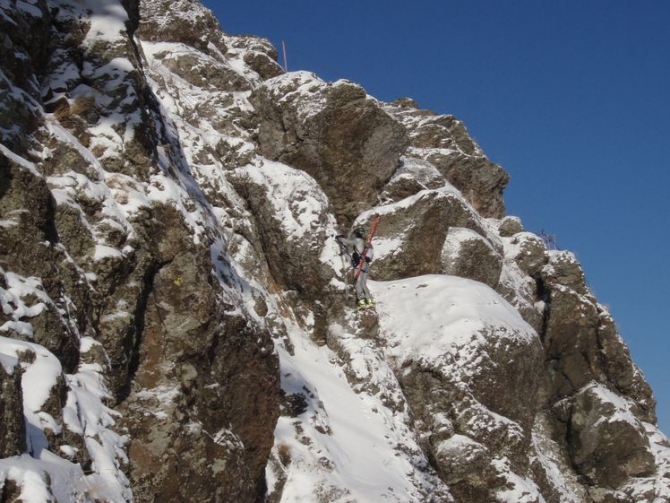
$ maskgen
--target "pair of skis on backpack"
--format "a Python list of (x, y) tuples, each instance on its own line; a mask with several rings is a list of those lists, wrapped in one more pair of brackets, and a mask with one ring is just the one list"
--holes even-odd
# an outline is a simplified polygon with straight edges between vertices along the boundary
[[(380, 215), (376, 214), (371, 228), (368, 234), (362, 254), (359, 256), (355, 250), (353, 255), (357, 255), (355, 263), (352, 261), (355, 273), (354, 274), (354, 286), (358, 280), (359, 276), (362, 273), (364, 265), (370, 260), (366, 260), (366, 255), (371, 246), (373, 238), (379, 225)], [(375, 302), (370, 298), (368, 299), (357, 299), (356, 304), (356, 308), (359, 312), (361, 311), (374, 310)], [(347, 256), (352, 260), (354, 256), (350, 256), (347, 248), (342, 243), (338, 241), (340, 248), (340, 253), (343, 258), (343, 265), (345, 264), (344, 257)], [(349, 298), (349, 293), (348, 288), (345, 287), (345, 296), (348, 301)], [(345, 278), (347, 276), (345, 271)]]

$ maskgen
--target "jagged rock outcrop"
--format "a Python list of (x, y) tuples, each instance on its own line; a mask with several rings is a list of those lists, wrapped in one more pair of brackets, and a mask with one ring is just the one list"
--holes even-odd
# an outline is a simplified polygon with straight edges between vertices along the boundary
[[(386, 205), (380, 208), (384, 224), (379, 228), (375, 243), (376, 264), (373, 274), (375, 278), (387, 280), (440, 272), (442, 268), (441, 261), (441, 252), (450, 227), (468, 228), (485, 235), (478, 217), (467, 206), (457, 193), (446, 189), (424, 190), (397, 203)], [(372, 220), (372, 213), (368, 212), (356, 221), (356, 225), (369, 225)]]
[[(81, 3), (13, 2), (0, 3), (0, 269), (0, 501), (26, 500), (28, 487), (60, 502), (95, 501), (377, 502), (654, 503), (670, 499), (670, 442), (655, 426), (654, 398), (608, 313), (592, 295), (577, 259), (523, 228), (520, 218), (505, 215), (502, 192), (510, 177), (487, 158), (457, 118), (422, 110), (409, 98), (383, 104), (349, 81), (327, 83), (307, 72), (283, 73), (268, 40), (222, 33), (214, 16), (195, 0), (127, 0)], [(381, 214), (371, 275), (377, 309), (353, 313), (348, 258), (340, 255), (335, 236), (370, 221)]]
[[(537, 329), (544, 347), (546, 372), (538, 397), (552, 413), (548, 417), (553, 438), (564, 439), (568, 456), (577, 473), (587, 481), (587, 490), (594, 501), (632, 501), (642, 493), (631, 486), (630, 480), (653, 478), (659, 469), (654, 463), (656, 447), (650, 444), (646, 424), (654, 422), (654, 399), (648, 386), (631, 360), (628, 350), (616, 330), (611, 317), (590, 293), (580, 265), (571, 253), (547, 249), (539, 237), (523, 231), (513, 234), (512, 230), (520, 230), (516, 224), (508, 224), (508, 237), (504, 237), (506, 256), (513, 260), (513, 266), (503, 281), (501, 292), (509, 295), (511, 287), (522, 294), (509, 296), (521, 312)], [(520, 276), (528, 278), (525, 289), (513, 286)], [(557, 490), (548, 487), (544, 490), (551, 494)], [(572, 490), (576, 497), (582, 490)]]
[(499, 166), (488, 160), (481, 149), (469, 135), (463, 123), (451, 115), (438, 115), (433, 112), (419, 109), (418, 105), (411, 100), (400, 99), (385, 108), (402, 122), (410, 132), (410, 154), (433, 164), (447, 180), (460, 190), (469, 203), (484, 217), (503, 218), (505, 210), (502, 192), (509, 181), (509, 175)]
[[(56, 204), (44, 179), (22, 165), (0, 153), (0, 167), (3, 171), (4, 185), (0, 209), (9, 219), (0, 236), (0, 266), (6, 274), (12, 272), (9, 279), (5, 274), (5, 282), (10, 290), (15, 284), (31, 283), (28, 277), (45, 278), (41, 281), (35, 281), (38, 291), (29, 298), (21, 301), (14, 300), (17, 309), (27, 304), (28, 313), (32, 316), (30, 329), (19, 324), (12, 329), (14, 336), (26, 340), (31, 339), (59, 355), (65, 370), (71, 372), (76, 368), (79, 360), (79, 344), (76, 334), (78, 328), (73, 321), (64, 320), (59, 310), (62, 306), (50, 299), (62, 299), (66, 277), (73, 272), (64, 249), (57, 244), (59, 240), (55, 225)], [(13, 310), (6, 309), (3, 315), (17, 324), (22, 313), (10, 315)]]
[(141, 39), (152, 42), (158, 42), (179, 43), (202, 52), (207, 53), (214, 48), (225, 54), (227, 47), (224, 35), (219, 28), (219, 22), (210, 10), (198, 8), (199, 3), (192, 0), (165, 0), (159, 1), (144, 2), (141, 7), (141, 23), (139, 27), (138, 35)]
[[(595, 300), (586, 286), (583, 272), (573, 255), (567, 252), (550, 253), (549, 261), (540, 272), (543, 285), (547, 292), (546, 323), (542, 336), (549, 365), (549, 376), (552, 382), (551, 389), (555, 398), (560, 399), (581, 389), (592, 381), (605, 382), (614, 389), (625, 394), (627, 390), (639, 409), (638, 413), (644, 420), (653, 422), (654, 401), (649, 388), (633, 365), (621, 339), (612, 333), (611, 318)], [(627, 369), (626, 377), (607, 373), (603, 367), (605, 361), (607, 366), (619, 366)], [(609, 346), (609, 358), (604, 360), (600, 349), (603, 345), (600, 341), (601, 337), (606, 338)]]
[(469, 229), (457, 227), (451, 227), (448, 232), (441, 252), (441, 271), (446, 274), (469, 278), (482, 282), (493, 288), (498, 284), (502, 268), (502, 257), (484, 237)]
[[(211, 209), (191, 175), (173, 125), (148, 85), (132, 30), (139, 21), (137, 1), (115, 6), (67, 4), (53, 10), (43, 1), (35, 7), (3, 4), (0, 21), (6, 42), (2, 47), (2, 81), (8, 92), (3, 102), (2, 145), (0, 152), (0, 244), (2, 357), (17, 361), (3, 384), (3, 431), (16, 432), (15, 418), (28, 436), (3, 446), (2, 499), (23, 497), (27, 484), (61, 500), (141, 501), (199, 499), (254, 501), (264, 490), (264, 471), (278, 414), (279, 372), (269, 332), (258, 316), (247, 312), (247, 297), (252, 295), (231, 265)], [(6, 471), (13, 457), (28, 452), (20, 470)], [(49, 465), (40, 460), (47, 449), (54, 458)], [(23, 405), (17, 403), (16, 386), (23, 390)], [(180, 470), (187, 458), (193, 462), (193, 470)]]
[[(510, 481), (510, 473), (525, 474), (529, 468), (528, 450), (532, 440), (532, 428), (539, 406), (536, 398), (543, 366), (543, 349), (532, 328), (488, 287), (473, 281), (445, 276), (433, 277), (427, 276), (425, 280), (415, 280), (405, 286), (406, 293), (389, 296), (389, 290), (383, 293), (382, 300), (391, 317), (407, 319), (404, 329), (411, 330), (412, 323), (423, 328), (422, 321), (431, 316), (436, 322), (431, 332), (406, 337), (405, 333), (389, 328), (385, 334), (392, 348), (390, 352), (401, 358), (402, 371), (399, 380), (427, 443), (426, 447), (440, 475), (449, 487), (456, 501), (495, 501), (497, 492), (503, 492)], [(485, 316), (469, 325), (468, 314), (481, 305), (489, 306)], [(434, 311), (434, 304), (447, 305), (439, 312)], [(523, 387), (524, 393), (516, 392)]]
[[(249, 166), (231, 172), (230, 181), (240, 195), (245, 199), (253, 215), (257, 233), (260, 239), (261, 253), (265, 258), (273, 279), (282, 289), (298, 291), (302, 296), (312, 300), (322, 297), (325, 289), (334, 275), (333, 269), (319, 259), (325, 244), (332, 236), (334, 222), (330, 213), (328, 200), (313, 179), (302, 171), (277, 163), (261, 169)], [(267, 168), (273, 171), (270, 177)]]
[(381, 196), (382, 201), (397, 202), (426, 189), (437, 189), (445, 186), (445, 179), (439, 171), (431, 164), (420, 159), (402, 156), (399, 167), (396, 169), (388, 183), (384, 187)]
[(251, 100), (260, 117), (259, 141), (260, 153), (271, 159), (280, 161), (303, 170), (317, 180), (335, 208), (336, 214), (342, 223), (350, 224), (358, 214), (373, 205), (381, 188), (392, 175), (408, 142), (404, 128), (387, 114), (376, 101), (368, 97), (361, 87), (345, 80), (327, 84), (313, 75), (305, 73), (293, 73), (270, 80), (254, 90)]
[(584, 475), (592, 486), (618, 487), (630, 477), (643, 477), (652, 475), (655, 471), (654, 458), (649, 448), (649, 441), (645, 429), (640, 420), (631, 413), (627, 404), (621, 401), (605, 387), (597, 384), (592, 384), (583, 388), (574, 398), (572, 414), (570, 418), (568, 439), (571, 456), (578, 472)]
[(15, 365), (3, 359), (0, 369), (0, 422), (3, 428), (0, 438), (0, 458), (4, 458), (21, 455), (26, 450), (26, 439), (23, 415), (23, 395), (21, 385), (21, 376), (22, 370), (19, 365)]

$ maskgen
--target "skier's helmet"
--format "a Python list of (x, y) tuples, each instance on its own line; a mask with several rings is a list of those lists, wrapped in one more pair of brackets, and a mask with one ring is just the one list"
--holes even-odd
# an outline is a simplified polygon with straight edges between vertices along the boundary
[(355, 234), (356, 236), (364, 239), (366, 237), (367, 233), (367, 232), (366, 228), (361, 226), (362, 227), (358, 227), (355, 231)]

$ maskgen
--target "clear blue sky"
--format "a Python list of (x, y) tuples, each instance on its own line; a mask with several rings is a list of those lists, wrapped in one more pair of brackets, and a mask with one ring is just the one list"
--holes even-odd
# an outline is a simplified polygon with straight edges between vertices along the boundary
[(519, 216), (529, 231), (556, 234), (560, 248), (572, 250), (584, 267), (589, 284), (601, 303), (608, 305), (632, 354), (656, 393), (660, 427), (670, 436), (670, 325), (668, 319), (670, 190), (670, 2), (666, 0), (564, 0), (546, 3), (534, 0), (347, 1), (231, 2), (207, 0), (227, 34), (255, 34), (270, 39), (280, 50), (282, 40), (286, 42), (289, 70), (311, 70), (327, 81), (347, 78), (362, 85), (373, 96), (388, 101), (409, 95), (422, 107), (461, 118), (488, 156), (513, 176), (505, 196), (508, 214)]

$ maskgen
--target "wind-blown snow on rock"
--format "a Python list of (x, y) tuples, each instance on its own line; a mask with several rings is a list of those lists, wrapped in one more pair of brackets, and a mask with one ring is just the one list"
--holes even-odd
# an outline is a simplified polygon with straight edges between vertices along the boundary
[[(518, 501), (531, 501), (541, 495), (528, 473), (527, 451), (537, 407), (534, 387), (542, 368), (542, 349), (538, 335), (505, 300), (484, 284), (450, 276), (423, 276), (410, 279), (374, 285), (379, 302), (380, 335), (385, 341), (387, 356), (396, 363), (403, 389), (417, 420), (417, 428), (427, 440), (427, 448), (437, 465), (438, 471), (459, 501), (465, 497), (491, 501), (514, 485)], [(522, 482), (513, 484), (515, 478)]]

